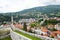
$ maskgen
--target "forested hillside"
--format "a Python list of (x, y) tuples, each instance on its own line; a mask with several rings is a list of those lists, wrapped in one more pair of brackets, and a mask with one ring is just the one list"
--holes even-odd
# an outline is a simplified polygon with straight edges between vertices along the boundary
[(13, 12), (9, 13), (11, 12), (7, 13), (0, 13), (0, 22), (5, 20), (6, 21), (10, 21), (10, 19), (9, 19), (12, 14), (14, 16), (14, 20), (18, 20), (22, 18), (37, 18), (38, 16), (38, 15), (42, 14), (46, 14), (50, 17), (51, 16), (55, 16), (60, 17), (60, 5), (49, 5), (47, 6), (38, 7), (27, 9), (25, 9), (21, 11), (17, 12)]

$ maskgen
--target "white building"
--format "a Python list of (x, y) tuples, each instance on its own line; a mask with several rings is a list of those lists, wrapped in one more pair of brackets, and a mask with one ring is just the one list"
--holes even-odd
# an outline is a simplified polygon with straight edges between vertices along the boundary
[(55, 29), (60, 30), (60, 23), (59, 23), (55, 25)]
[(35, 21), (36, 20), (31, 18), (29, 19), (22, 19), (18, 21), (20, 22), (25, 22), (30, 23)]

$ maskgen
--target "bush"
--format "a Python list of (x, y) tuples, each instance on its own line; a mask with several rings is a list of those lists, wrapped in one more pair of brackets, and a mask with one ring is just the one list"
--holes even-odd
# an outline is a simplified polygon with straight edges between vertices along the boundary
[(48, 30), (54, 31), (57, 31), (57, 29), (53, 28)]

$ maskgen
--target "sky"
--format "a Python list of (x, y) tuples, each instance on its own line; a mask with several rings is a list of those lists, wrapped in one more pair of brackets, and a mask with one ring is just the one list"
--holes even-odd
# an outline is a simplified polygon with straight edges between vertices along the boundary
[(13, 12), (21, 11), (22, 10), (31, 8), (40, 6), (53, 5), (60, 5), (60, 0), (0, 0), (0, 13)]

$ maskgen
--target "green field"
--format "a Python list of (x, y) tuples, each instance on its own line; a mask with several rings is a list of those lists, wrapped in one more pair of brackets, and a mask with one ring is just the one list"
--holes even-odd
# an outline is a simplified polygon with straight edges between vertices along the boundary
[(12, 40), (10, 36), (9, 36), (7, 37), (6, 37), (2, 39), (0, 39), (1, 40)]
[(16, 30), (14, 31), (20, 34), (33, 40), (43, 40), (40, 38), (38, 38), (34, 36), (31, 36), (27, 34), (23, 33), (19, 31)]

